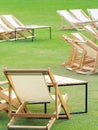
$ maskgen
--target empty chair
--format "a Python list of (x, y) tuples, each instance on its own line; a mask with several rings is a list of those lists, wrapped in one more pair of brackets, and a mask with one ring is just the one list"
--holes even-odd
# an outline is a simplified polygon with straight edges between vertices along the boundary
[[(17, 18), (12, 15), (2, 15), (1, 18), (5, 23), (6, 25), (15, 31), (16, 28), (20, 27), (24, 27), (24, 26)], [(22, 38), (26, 38), (31, 37), (33, 36), (31, 31), (23, 28), (24, 29), (17, 29), (16, 33), (18, 33)], [(24, 33), (27, 32), (29, 32), (30, 36), (28, 36)]]
[[(61, 29), (70, 29), (75, 28), (77, 30), (81, 30), (82, 29), (82, 25), (85, 24), (79, 20), (72, 15), (69, 11), (65, 10), (57, 10), (57, 12), (61, 17), (62, 21), (61, 22)], [(66, 24), (67, 21), (68, 25), (64, 25), (64, 20)]]
[[(11, 28), (15, 30), (15, 38), (16, 40), (16, 35), (17, 33), (21, 35), (22, 37), (27, 38), (31, 38), (32, 36), (32, 40), (35, 36), (34, 31), (36, 29), (42, 29), (49, 28), (50, 32), (50, 36), (51, 34), (51, 27), (50, 26), (46, 26), (34, 25), (25, 25), (14, 16), (12, 15), (3, 15), (1, 16), (4, 22)], [(28, 32), (28, 34), (26, 33), (24, 32)], [(51, 35), (50, 38), (51, 40)]]
[[(79, 69), (90, 60), (89, 57), (86, 56), (86, 52), (84, 48), (83, 48), (79, 42), (78, 40), (78, 42), (75, 40), (74, 40), (66, 35), (64, 34), (62, 37), (64, 41), (70, 44), (71, 45), (71, 49), (69, 57), (67, 62), (65, 62), (62, 64), (65, 68), (69, 70), (74, 70), (75, 72), (78, 68)], [(81, 40), (81, 43), (85, 41)]]
[[(66, 118), (66, 116), (69, 120), (70, 116), (69, 112), (66, 105), (66, 103), (67, 95), (65, 94), (62, 96), (59, 90), (58, 86), (50, 69), (42, 70), (37, 70), (39, 69), (33, 70), (23, 69), (22, 71), (21, 69), (13, 70), (6, 69), (5, 68), (4, 73), (8, 80), (10, 84), (9, 94), (10, 98), (9, 100), (10, 102), (10, 108), (9, 113), (12, 118), (8, 124), (8, 129), (18, 128), (23, 129), (30, 129), (28, 128), (37, 129), (45, 129), (49, 130), (57, 118), (58, 119), (59, 117)], [(28, 111), (29, 108), (28, 105), (33, 105), (37, 103), (37, 104), (48, 103), (49, 103), (48, 106), (52, 104), (53, 110), (50, 111), (50, 110), (46, 113), (43, 112), (42, 113), (40, 105), (38, 110), (37, 112), (37, 107), (35, 112), (34, 109), (31, 109), (31, 111)], [(49, 119), (49, 122), (45, 124), (47, 125), (42, 126), (38, 123), (37, 125), (26, 125), (27, 122), (28, 124), (28, 119), (34, 118), (33, 119), (33, 121), (36, 117), (38, 119), (45, 118)], [(20, 103), (20, 105), (16, 112), (14, 113), (12, 113), (12, 109), (11, 105), (12, 101), (11, 95), (12, 91), (14, 91)], [(52, 88), (54, 92), (54, 96), (51, 95), (51, 90), (49, 93), (49, 91), (45, 77), (46, 76), (48, 76), (53, 86)], [(26, 123), (22, 125), (16, 124), (15, 123), (16, 119), (20, 119), (18, 118), (23, 118), (27, 119)], [(59, 115), (62, 107), (65, 113), (65, 117), (64, 115)]]
[[(4, 31), (5, 31), (8, 36), (5, 40), (15, 40), (15, 29), (13, 28), (11, 28), (3, 21), (1, 15), (0, 18), (0, 27), (2, 27)], [(25, 39), (25, 37), (21, 32), (21, 30), (18, 30), (17, 33), (18, 34), (22, 37), (24, 37)]]

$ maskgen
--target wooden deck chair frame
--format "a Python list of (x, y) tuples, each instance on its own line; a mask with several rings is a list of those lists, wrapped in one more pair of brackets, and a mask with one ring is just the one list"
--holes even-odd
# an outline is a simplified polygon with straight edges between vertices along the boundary
[(8, 84), (8, 81), (4, 81), (0, 82), (0, 112), (1, 110), (8, 111), (8, 104), (7, 100), (5, 100), (2, 90), (4, 90), (3, 87), (4, 86)]
[[(11, 70), (7, 69), (3, 71), (8, 80), (10, 85), (9, 94), (10, 99), (9, 110), (10, 108), (9, 115), (12, 117), (9, 123), (8, 124), (8, 129), (13, 128), (19, 128), (23, 129), (28, 128), (41, 129), (45, 129), (49, 130), (57, 118), (58, 119), (60, 117), (67, 117), (69, 120), (70, 116), (70, 115), (65, 102), (58, 88), (58, 86), (50, 69), (43, 70), (31, 70), (25, 69), (21, 70)], [(36, 102), (50, 102), (50, 94), (47, 90), (48, 90), (47, 85), (45, 78), (45, 75), (49, 77), (53, 86), (54, 91), (55, 95), (54, 97), (55, 101), (55, 112), (51, 114), (52, 113), (38, 113), (34, 114), (34, 110), (33, 113), (27, 113), (29, 112), (25, 109), (27, 104), (32, 102), (33, 99), (33, 103)], [(20, 118), (24, 118), (22, 117), (29, 118), (49, 118), (49, 121), (47, 125), (43, 126), (28, 126), (22, 125), (22, 126), (14, 124), (16, 120), (16, 119)], [(11, 92), (12, 90), (16, 93), (17, 97), (19, 100), (21, 105), (20, 106), (17, 110), (16, 113), (11, 113)], [(36, 82), (39, 87), (39, 92), (38, 92), (36, 88), (35, 92), (36, 90), (36, 95), (32, 90), (35, 85)], [(61, 106), (66, 114), (64, 115), (66, 116), (59, 115), (59, 114), (61, 110)], [(41, 92), (43, 92), (45, 90), (47, 92), (42, 95), (41, 96)], [(28, 85), (32, 84), (32, 82), (34, 86), (30, 87)], [(23, 91), (24, 89), (26, 92), (26, 94), (24, 94)], [(19, 85), (21, 81), (21, 85), (19, 87)], [(44, 101), (44, 96), (46, 96), (45, 99)], [(23, 94), (18, 94), (22, 92)], [(35, 79), (32, 78), (35, 77)], [(15, 84), (18, 83), (18, 85)], [(57, 103), (60, 102), (60, 104)], [(29, 91), (29, 96), (28, 94)], [(48, 98), (46, 97), (49, 96)], [(38, 93), (40, 92), (40, 94)], [(48, 92), (48, 94), (46, 93)], [(35, 98), (34, 96), (35, 94)], [(37, 94), (37, 98), (36, 96)], [(21, 90), (18, 90), (19, 89)]]
[[(0, 96), (2, 105), (1, 103), (2, 107), (3, 105), (2, 106), (3, 102), (7, 107), (7, 111), (9, 111), (9, 106), (8, 108), (9, 100), (9, 85), (8, 81), (1, 81), (0, 84)], [(20, 104), (19, 103), (14, 92), (12, 92), (13, 96), (12, 94), (12, 105), (14, 108), (14, 109), (19, 107)], [(3, 86), (5, 86), (6, 85), (5, 89)]]
[(90, 57), (91, 61), (88, 62), (88, 64), (84, 64), (81, 69), (76, 72), (78, 72), (84, 74), (92, 74), (97, 72), (98, 64), (98, 46), (92, 41), (82, 34), (78, 32), (79, 33), (73, 33), (72, 35), (74, 39), (75, 37), (75, 40), (77, 40), (81, 41), (81, 39), (85, 41), (83, 44), (80, 45), (83, 46), (83, 47), (86, 51), (88, 57)]
[(15, 36), (13, 32), (15, 31), (10, 31), (6, 30), (3, 26), (0, 25), (0, 36), (2, 39), (1, 38), (0, 42), (5, 41), (10, 41), (15, 39), (12, 37), (16, 37)]
[[(8, 113), (9, 109), (9, 106), (8, 108), (9, 102), (9, 86), (8, 81), (0, 81), (0, 100), (1, 98), (0, 103), (0, 111), (3, 110), (7, 111)], [(12, 102), (13, 100), (12, 105), (14, 108), (18, 108), (19, 106), (18, 101), (14, 93), (13, 92)]]
[[(74, 17), (69, 11), (65, 10), (57, 10), (57, 12), (61, 17), (61, 29), (60, 27), (61, 30), (68, 29), (73, 29), (73, 28), (80, 31), (81, 30), (83, 30), (82, 26), (84, 25), (84, 22), (82, 22)], [(68, 24), (69, 25), (64, 25), (64, 22), (67, 22)]]
[[(62, 66), (66, 67), (71, 65), (72, 65), (73, 61), (76, 56), (76, 50), (73, 45), (72, 43), (72, 39), (66, 35), (64, 33), (62, 36), (62, 39), (70, 45), (71, 45), (71, 49), (70, 52), (67, 63), (66, 61), (62, 63)], [(69, 68), (70, 67), (68, 67), (68, 68)]]
[(95, 42), (93, 43), (96, 43), (98, 39), (98, 30), (94, 27), (90, 25), (85, 25), (84, 28), (90, 35), (91, 33), (91, 40)]
[(6, 33), (4, 29), (1, 27), (0, 28), (0, 39), (1, 37), (0, 42), (2, 42), (10, 39), (8, 37), (7, 35), (10, 33)]
[(98, 14), (97, 16), (98, 12), (98, 8), (94, 8), (96, 9), (87, 9), (87, 11), (89, 15), (89, 16), (92, 20), (96, 20), (97, 22), (94, 23), (95, 27), (98, 28)]
[(84, 57), (86, 56), (86, 52), (82, 46), (80, 45), (82, 44), (80, 44), (71, 38), (64, 34), (62, 37), (64, 41), (65, 41), (71, 45), (72, 47), (72, 48), (67, 64), (65, 61), (63, 64), (64, 67), (69, 70), (76, 70), (80, 68), (81, 68), (82, 64), (85, 62), (86, 64), (86, 61), (84, 61)]

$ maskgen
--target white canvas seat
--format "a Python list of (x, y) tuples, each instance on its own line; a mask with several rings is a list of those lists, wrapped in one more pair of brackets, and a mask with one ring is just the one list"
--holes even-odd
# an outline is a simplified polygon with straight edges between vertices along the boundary
[(13, 32), (14, 30), (8, 27), (1, 18), (0, 16), (0, 24), (5, 30), (9, 32)]
[(90, 19), (89, 15), (88, 17), (87, 14), (81, 9), (70, 9), (70, 12), (79, 20), (85, 24), (92, 24), (96, 21), (91, 19)]
[[(10, 84), (9, 94), (10, 98), (10, 108), (9, 115), (12, 117), (9, 123), (8, 124), (8, 129), (17, 128), (26, 129), (24, 128), (41, 129), (45, 129), (49, 130), (57, 118), (58, 119), (59, 117), (66, 118), (66, 116), (69, 120), (70, 116), (70, 115), (66, 105), (66, 100), (67, 96), (65, 93), (65, 96), (62, 96), (58, 88), (58, 86), (54, 78), (50, 69), (42, 70), (28, 70), (24, 69), (24, 70), (19, 69), (15, 70), (11, 70), (5, 69), (4, 72)], [(46, 118), (50, 120), (49, 121), (46, 125), (42, 126), (38, 124), (39, 125), (24, 125), (26, 124), (20, 125), (15, 125), (16, 118), (17, 119), (26, 117), (28, 121), (28, 118), (34, 118), (32, 119), (38, 118), (36, 119), (44, 118), (42, 119)], [(46, 103), (48, 102), (50, 104), (54, 102), (53, 112), (44, 113), (40, 112), (40, 107), (36, 113), (34, 110), (30, 111), (27, 110), (29, 109), (27, 105), (32, 105), (35, 103)], [(11, 113), (11, 106), (12, 102), (11, 97), (11, 92), (14, 91), (17, 96), (18, 100), (19, 100), (20, 104), (19, 108), (16, 111), (16, 113)], [(48, 89), (47, 83), (45, 79), (45, 76), (49, 76), (50, 79), (52, 84), (53, 84), (54, 96), (51, 96), (51, 95)], [(62, 107), (65, 113), (65, 116), (59, 115)]]
[(94, 24), (96, 28), (98, 28), (98, 9), (96, 8), (94, 9), (87, 9), (89, 15), (92, 20), (96, 20), (97, 22), (94, 23), (96, 24)]

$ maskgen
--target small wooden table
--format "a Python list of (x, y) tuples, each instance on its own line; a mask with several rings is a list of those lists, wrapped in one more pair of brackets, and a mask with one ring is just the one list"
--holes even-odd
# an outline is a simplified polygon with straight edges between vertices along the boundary
[[(88, 112), (88, 82), (87, 81), (79, 80), (71, 78), (61, 76), (55, 75), (54, 76), (54, 77), (56, 81), (57, 82), (59, 87), (64, 86), (62, 87), (66, 86), (64, 87), (69, 86), (74, 86), (75, 87), (77, 85), (83, 85), (81, 86), (85, 87), (85, 104), (84, 105), (85, 109), (83, 111), (75, 112), (71, 112), (71, 114), (75, 114), (86, 113)], [(50, 79), (48, 79), (50, 78), (46, 76), (45, 79), (46, 77), (46, 81), (49, 87), (49, 89), (53, 86)]]
[(21, 29), (28, 30), (32, 30), (32, 42), (34, 39), (34, 30), (37, 29), (43, 29), (48, 28), (49, 30), (49, 37), (51, 41), (51, 26), (46, 26), (32, 25), (28, 25), (26, 26), (22, 26), (15, 28), (15, 41), (17, 38), (17, 31)]

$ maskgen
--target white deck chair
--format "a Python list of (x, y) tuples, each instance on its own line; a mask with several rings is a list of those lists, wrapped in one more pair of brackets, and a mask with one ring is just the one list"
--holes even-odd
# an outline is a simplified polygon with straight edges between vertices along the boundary
[[(61, 17), (62, 21), (61, 22), (61, 29), (70, 29), (75, 28), (77, 30), (81, 30), (83, 24), (84, 23), (74, 17), (69, 11), (65, 10), (57, 10), (57, 12)], [(68, 25), (64, 25), (64, 21), (65, 21), (69, 24)]]
[[(10, 98), (10, 109), (9, 113), (12, 118), (8, 124), (8, 129), (13, 128), (19, 128), (23, 129), (27, 128), (38, 129), (45, 129), (49, 130), (55, 121), (57, 119), (60, 117), (67, 117), (69, 120), (70, 116), (65, 103), (67, 96), (66, 94), (62, 97), (57, 84), (55, 81), (54, 77), (50, 69), (46, 70), (26, 70), (11, 70), (5, 69), (4, 72), (10, 84), (9, 94)], [(44, 126), (39, 125), (41, 124), (37, 124), (37, 126), (31, 125), (30, 126), (25, 124), (21, 125), (16, 125), (14, 124), (16, 120), (16, 119), (20, 118), (24, 118), (23, 117), (27, 118), (28, 121), (28, 118), (35, 118), (39, 119), (41, 118), (45, 118), (49, 119), (49, 122)], [(32, 112), (28, 112), (27, 108), (29, 109), (27, 105), (28, 103), (29, 105), (31, 104), (33, 105), (35, 103), (47, 103), (51, 104), (52, 102), (53, 111), (46, 113), (40, 112), (40, 106), (37, 112), (34, 111), (34, 109), (32, 109)], [(11, 113), (11, 102), (12, 104), (11, 97), (11, 91), (14, 91), (20, 103), (20, 107), (17, 109), (16, 113)], [(51, 95), (48, 89), (47, 83), (45, 79), (45, 76), (49, 76), (50, 79), (52, 84), (53, 84), (54, 96), (51, 96)], [(66, 114), (65, 116), (59, 115), (60, 111), (61, 111), (61, 106)], [(26, 123), (28, 122), (27, 120)], [(65, 101), (64, 100), (65, 97)]]
[(98, 71), (98, 46), (92, 41), (83, 35), (84, 34), (78, 33), (72, 33), (72, 35), (75, 41), (76, 40), (78, 43), (79, 41), (81, 45), (85, 50), (87, 54), (87, 56), (91, 58), (91, 62), (88, 62), (88, 64), (84, 64), (80, 70), (77, 70), (78, 73), (86, 74), (90, 74), (95, 73)]
[[(18, 33), (25, 38), (31, 38), (32, 36), (32, 40), (36, 35), (34, 34), (34, 30), (37, 29), (42, 29), (49, 28), (49, 29), (52, 27), (48, 26), (34, 25), (25, 25), (14, 16), (12, 15), (3, 15), (1, 16), (5, 23), (10, 27), (15, 30), (16, 30), (17, 34)], [(26, 33), (24, 32), (28, 32), (28, 34)]]
[(81, 42), (81, 43), (84, 42), (81, 38), (81, 41), (78, 42), (75, 40), (71, 38), (64, 34), (62, 37), (64, 40), (65, 41), (70, 44), (72, 48), (70, 53), (68, 61), (63, 63), (62, 65), (67, 69), (69, 70), (73, 70), (76, 71), (76, 70), (81, 68), (82, 66), (88, 64), (86, 63), (92, 62), (92, 59), (91, 58), (87, 56), (86, 50), (84, 48), (80, 43)]
[[(15, 31), (15, 28), (21, 27), (25, 27), (24, 26), (18, 19), (15, 19), (17, 18), (12, 15), (1, 15), (1, 19), (4, 21), (6, 25)], [(24, 38), (35, 37), (33, 36), (31, 31), (23, 28), (24, 29), (17, 29), (16, 32), (18, 34), (22, 37)], [(30, 36), (26, 36), (25, 32), (29, 32)]]
[[(98, 9), (97, 8), (95, 9), (87, 9), (88, 12), (91, 19), (94, 20), (98, 21)], [(94, 22), (96, 23), (94, 24), (97, 29), (98, 27), (98, 22)]]
[[(6, 40), (15, 40), (15, 30), (16, 29), (12, 28), (6, 24), (3, 20), (1, 16), (0, 17), (0, 26), (2, 26), (2, 27), (6, 33), (7, 33), (12, 36), (8, 39)], [(17, 33), (18, 35), (24, 38), (25, 38), (25, 35), (22, 34), (20, 29), (19, 31), (18, 29)], [(11, 37), (12, 37), (12, 38), (11, 39)]]
[(83, 64), (83, 60), (85, 53), (85, 51), (83, 47), (80, 46), (82, 45), (75, 43), (73, 39), (64, 34), (65, 35), (62, 35), (63, 40), (69, 44), (71, 45), (71, 49), (69, 57), (67, 62), (65, 62), (62, 64), (66, 69), (71, 70), (75, 70), (81, 67), (82, 62)]

